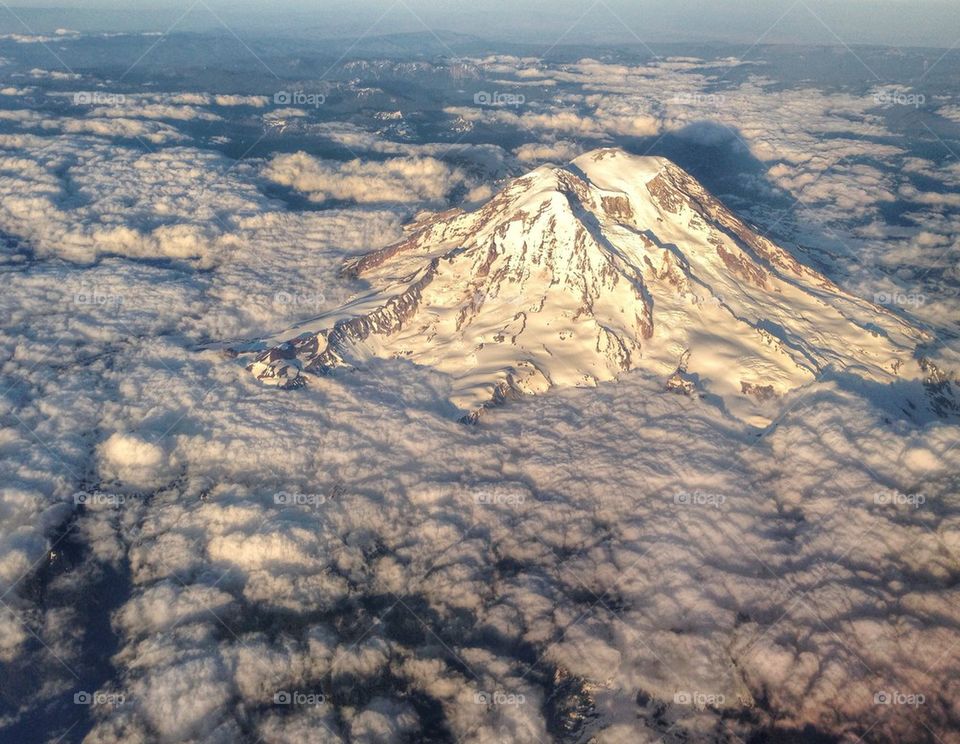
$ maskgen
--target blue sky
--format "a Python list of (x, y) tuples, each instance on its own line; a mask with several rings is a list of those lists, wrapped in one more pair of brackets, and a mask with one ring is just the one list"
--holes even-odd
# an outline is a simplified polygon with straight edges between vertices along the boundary
[[(219, 26), (218, 17), (237, 30), (308, 33), (326, 36), (374, 34), (431, 29), (456, 31), (493, 39), (557, 41), (580, 43), (664, 40), (676, 41), (715, 40), (751, 44), (759, 39), (767, 42), (874, 43), (949, 47), (960, 41), (960, 15), (954, 0), (661, 0), (449, 0), (440, 4), (434, 0), (281, 0), (268, 6), (250, 1), (208, 0), (199, 3), (164, 0), (58, 0), (59, 10), (50, 9), (51, 2), (19, 2), (13, 9), (30, 24), (42, 27), (61, 25), (84, 29), (149, 28), (167, 27), (179, 18), (178, 29)], [(0, 7), (0, 21), (5, 29), (16, 23), (8, 10)]]

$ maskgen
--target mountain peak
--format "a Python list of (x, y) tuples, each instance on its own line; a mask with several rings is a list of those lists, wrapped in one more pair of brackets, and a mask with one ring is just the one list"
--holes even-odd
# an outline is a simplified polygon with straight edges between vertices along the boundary
[(400, 357), (441, 370), (454, 378), (453, 403), (469, 417), (508, 394), (541, 393), (555, 386), (592, 386), (638, 368), (672, 381), (669, 389), (720, 395), (731, 408), (745, 408), (810, 381), (828, 366), (855, 368), (866, 376), (883, 380), (907, 369), (922, 334), (882, 309), (851, 296), (743, 223), (682, 169), (664, 158), (632, 155), (620, 149), (606, 148), (585, 153), (565, 166), (545, 165), (509, 182), (485, 204), (471, 212), (449, 210), (410, 224), (405, 239), (347, 263), (345, 274), (368, 281), (374, 292), (266, 343), (270, 347), (249, 367), (262, 381), (283, 386), (303, 385), (310, 375), (360, 363), (371, 356)]

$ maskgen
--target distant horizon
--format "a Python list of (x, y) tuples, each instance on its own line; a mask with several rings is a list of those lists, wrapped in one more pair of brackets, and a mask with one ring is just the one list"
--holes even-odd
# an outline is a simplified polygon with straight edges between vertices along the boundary
[(960, 45), (960, 21), (952, 4), (938, 0), (922, 3), (876, 0), (842, 3), (831, 0), (800, 0), (789, 6), (764, 0), (756, 0), (750, 7), (714, 2), (703, 8), (690, 0), (667, 4), (661, 2), (631, 3), (621, 0), (587, 2), (531, 0), (485, 3), (482, 11), (474, 4), (458, 0), (439, 9), (425, 0), (332, 2), (322, 9), (305, 9), (294, 0), (264, 10), (252, 4), (213, 0), (196, 4), (156, 2), (142, 4), (137, 8), (105, 2), (95, 3), (19, 4), (0, 11), (0, 33), (51, 32), (60, 27), (86, 32), (202, 31), (218, 28), (230, 33), (300, 36), (322, 30), (325, 38), (377, 37), (399, 33), (445, 32), (469, 34), (486, 41), (541, 44), (548, 46), (607, 45), (665, 43), (716, 43), (769, 45), (880, 46), (946, 49)]
[[(497, 45), (522, 46), (534, 48), (538, 46), (560, 49), (583, 47), (621, 50), (635, 47), (642, 50), (645, 46), (662, 47), (682, 47), (709, 46), (730, 47), (732, 51), (744, 51), (745, 47), (753, 49), (772, 48), (817, 48), (842, 50), (846, 48), (924, 50), (939, 52), (952, 52), (955, 48), (944, 45), (880, 42), (851, 42), (768, 40), (749, 45), (744, 42), (724, 38), (654, 39), (591, 42), (587, 41), (565, 41), (555, 44), (533, 40), (497, 38), (449, 28), (439, 27), (431, 30), (408, 30), (370, 34), (363, 37), (363, 41), (401, 37), (436, 36), (447, 34), (489, 45), (493, 48)], [(219, 26), (206, 28), (175, 28), (169, 31), (164, 31), (158, 28), (132, 30), (119, 33), (135, 33), (174, 36), (178, 34), (217, 35), (233, 38), (231, 31)], [(271, 39), (292, 37), (302, 39), (311, 38), (310, 30), (271, 30), (262, 34), (250, 34), (249, 39)], [(353, 38), (340, 34), (332, 34), (328, 36), (313, 36), (316, 40), (327, 42), (331, 41), (352, 42)], [(80, 34), (117, 33), (112, 31), (74, 28), (64, 28), (59, 30), (76, 32)], [(57, 29), (34, 29), (36, 33), (48, 34)], [(13, 33), (8, 30), (0, 33)]]

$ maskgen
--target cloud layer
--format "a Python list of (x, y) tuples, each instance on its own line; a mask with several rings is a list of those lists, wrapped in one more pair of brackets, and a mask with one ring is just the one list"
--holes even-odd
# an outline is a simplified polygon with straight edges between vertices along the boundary
[[(0, 551), (0, 661), (9, 688), (0, 731), (83, 735), (88, 742), (502, 740), (692, 741), (814, 728), (825, 735), (915, 741), (931, 730), (944, 742), (957, 741), (956, 604), (960, 524), (956, 488), (957, 425), (902, 410), (925, 400), (924, 388), (872, 390), (837, 372), (788, 399), (778, 425), (763, 434), (731, 419), (710, 401), (664, 394), (661, 381), (632, 375), (614, 384), (510, 402), (473, 429), (455, 423), (440, 406), (451, 380), (402, 360), (376, 361), (287, 393), (261, 387), (216, 342), (262, 336), (320, 314), (366, 289), (336, 276), (343, 258), (397, 241), (410, 214), (480, 197), (502, 177), (616, 137), (655, 138), (666, 132), (696, 147), (736, 146), (758, 163), (759, 176), (738, 175), (742, 187), (786, 195), (800, 211), (783, 222), (810, 260), (823, 258), (853, 291), (926, 294), (925, 303), (902, 307), (947, 339), (957, 314), (955, 253), (960, 227), (951, 194), (959, 173), (892, 140), (872, 95), (775, 86), (759, 74), (711, 92), (730, 63), (675, 59), (643, 66), (586, 60), (562, 66), (501, 57), (481, 61), (498, 80), (548, 81), (562, 99), (515, 110), (451, 105), (450, 119), (524, 135), (509, 145), (394, 141), (356, 124), (326, 123), (316, 135), (364, 156), (345, 161), (299, 152), (240, 162), (201, 147), (182, 126), (229, 116), (217, 107), (267, 108), (260, 98), (187, 91), (77, 117), (13, 108), (0, 139), (0, 229), (3, 241)], [(782, 215), (760, 199), (744, 211), (771, 230)], [(295, 209), (273, 197), (281, 184), (323, 208)], [(130, 116), (139, 134), (162, 136), (148, 148), (126, 140)], [(883, 215), (900, 204), (915, 224), (891, 224)], [(80, 691), (97, 695), (95, 705), (73, 704)], [(945, 343), (928, 353), (949, 359), (955, 352)]]

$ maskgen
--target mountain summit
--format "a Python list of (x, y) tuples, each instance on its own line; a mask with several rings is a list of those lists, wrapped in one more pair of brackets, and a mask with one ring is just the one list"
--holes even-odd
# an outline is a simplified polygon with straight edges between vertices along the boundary
[(314, 374), (374, 357), (398, 357), (448, 373), (455, 381), (452, 402), (469, 417), (475, 417), (489, 403), (517, 393), (541, 393), (554, 386), (592, 386), (638, 368), (663, 377), (669, 390), (718, 394), (733, 408), (781, 394), (810, 381), (830, 365), (881, 382), (916, 366), (912, 352), (924, 335), (886, 311), (850, 295), (739, 220), (685, 171), (662, 157), (637, 157), (617, 149), (602, 149), (582, 155), (564, 167), (546, 165), (512, 181), (476, 211), (450, 210), (408, 225), (406, 239), (346, 263), (345, 274), (367, 281), (372, 290), (353, 302), (271, 339), (249, 369), (263, 382), (289, 387), (303, 384)]

